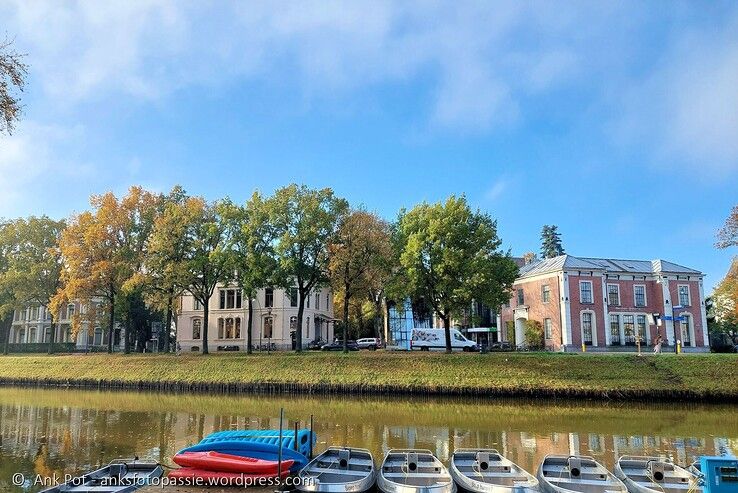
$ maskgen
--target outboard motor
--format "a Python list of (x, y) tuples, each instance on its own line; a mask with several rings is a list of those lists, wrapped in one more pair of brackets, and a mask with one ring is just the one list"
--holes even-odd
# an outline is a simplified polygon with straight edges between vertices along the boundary
[(407, 468), (408, 472), (413, 472), (417, 471), (418, 465), (418, 454), (416, 453), (408, 453), (407, 456)]
[(581, 475), (581, 458), (571, 457), (568, 459), (568, 463), (570, 475), (571, 478), (579, 478)]
[(489, 468), (489, 453), (480, 451), (481, 452), (477, 452), (476, 456), (476, 460), (480, 470), (485, 471)]
[(339, 468), (343, 469), (347, 469), (349, 464), (350, 456), (350, 450), (346, 449), (344, 449), (339, 451), (338, 455), (339, 459)]

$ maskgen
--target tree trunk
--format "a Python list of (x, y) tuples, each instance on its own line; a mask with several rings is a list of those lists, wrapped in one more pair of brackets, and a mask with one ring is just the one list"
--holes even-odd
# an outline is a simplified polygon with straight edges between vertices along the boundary
[(446, 342), (446, 353), (452, 353), (451, 337), (450, 332), (450, 315), (446, 315), (442, 317), (443, 319), (444, 327)]
[(248, 307), (247, 324), (246, 331), (247, 329), (246, 344), (246, 350), (247, 354), (252, 354), (252, 344), (253, 340), (252, 337), (253, 315), (253, 300), (250, 292), (249, 294), (248, 299)]
[(124, 354), (130, 354), (131, 350), (131, 342), (132, 328), (132, 324), (130, 320), (130, 314), (126, 321), (125, 329), (124, 348)]
[(109, 335), (108, 338), (108, 353), (112, 355), (113, 349), (113, 344), (115, 324), (115, 310), (114, 301), (115, 303), (114, 291), (111, 290), (110, 305)]
[(206, 296), (203, 302), (203, 311), (204, 309), (203, 318), (203, 322), (202, 339), (203, 343), (202, 354), (209, 354), (208, 345), (208, 336), (209, 314), (209, 297)]
[(173, 313), (172, 307), (173, 305), (173, 300), (172, 296), (169, 296), (167, 302), (167, 307), (166, 320), (164, 329), (163, 340), (164, 341), (163, 348), (159, 348), (167, 353), (170, 352), (170, 346), (171, 344), (170, 335)]
[(300, 288), (298, 291), (299, 295), (298, 303), (298, 307), (297, 324), (295, 331), (295, 352), (302, 352), (302, 324), (304, 312), (304, 306), (305, 302), (304, 289)]
[(8, 356), (9, 350), (9, 344), (10, 334), (13, 318), (14, 312), (11, 311), (2, 321), (3, 335), (4, 345), (3, 354)]
[(56, 333), (58, 323), (54, 323), (53, 318), (52, 319), (50, 330), (50, 336), (48, 344), (48, 354), (53, 354), (54, 352), (55, 335)]
[(343, 305), (343, 325), (342, 329), (343, 345), (343, 352), (348, 354), (348, 346), (347, 342), (348, 338), (348, 331), (349, 309), (349, 303), (350, 299), (347, 284), (345, 287)]

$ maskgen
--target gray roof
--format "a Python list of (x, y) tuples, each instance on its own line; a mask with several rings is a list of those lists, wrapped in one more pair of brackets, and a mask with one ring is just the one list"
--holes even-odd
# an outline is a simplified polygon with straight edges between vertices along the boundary
[(595, 270), (616, 273), (651, 274), (660, 272), (681, 274), (702, 275), (699, 271), (660, 259), (652, 260), (631, 260), (600, 258), (578, 257), (567, 254), (533, 262), (520, 268), (520, 277), (525, 277), (565, 270)]

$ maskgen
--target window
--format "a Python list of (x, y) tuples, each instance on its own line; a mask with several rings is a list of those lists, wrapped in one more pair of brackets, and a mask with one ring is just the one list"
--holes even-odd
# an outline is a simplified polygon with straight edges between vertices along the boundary
[(646, 300), (645, 285), (634, 285), (634, 303), (636, 307), (646, 307)]
[(681, 334), (682, 346), (690, 346), (691, 342), (690, 325), (691, 319), (690, 315), (682, 314), (681, 317), (682, 318), (681, 325)]
[(310, 293), (307, 293), (306, 300), (306, 308), (310, 308), (311, 300), (311, 298)]
[(522, 288), (518, 288), (517, 291), (517, 302), (518, 306), (523, 305), (524, 303), (524, 292)]
[(634, 318), (634, 315), (623, 315), (623, 331), (624, 333), (625, 345), (635, 345), (636, 338)]
[(545, 338), (548, 339), (552, 339), (552, 322), (550, 318), (545, 318), (544, 321), (544, 330)]
[(326, 302), (325, 307), (326, 305), (326, 310), (328, 310), (330, 305), (330, 294), (328, 293), (326, 293)]
[(265, 317), (263, 323), (263, 336), (264, 338), (271, 339), (273, 334), (273, 321), (272, 317)]
[(94, 334), (93, 345), (98, 346), (99, 346), (103, 344), (103, 336), (102, 329), (98, 327), (99, 328), (95, 328)]
[(228, 339), (232, 339), (234, 336), (234, 319), (232, 318), (229, 318), (225, 319), (225, 338)]
[(240, 289), (221, 289), (219, 296), (219, 309), (240, 309), (242, 306), (242, 294)]
[(292, 316), (291, 318), (290, 316), (290, 330), (292, 331), (296, 331), (297, 327), (297, 318), (296, 316)]
[(607, 284), (608, 294), (608, 305), (619, 306), (620, 304), (620, 300), (619, 285), (615, 284)]
[(192, 324), (192, 334), (193, 339), (200, 339), (201, 337), (201, 330), (202, 320), (200, 319), (193, 319)]
[(611, 345), (621, 345), (620, 334), (620, 316), (617, 314), (610, 314), (610, 339)]
[(688, 285), (678, 285), (679, 304), (682, 306), (690, 306), (691, 304), (690, 290)]
[(235, 330), (234, 337), (238, 339), (239, 338), (241, 338), (241, 320), (238, 316), (235, 320)]
[(75, 312), (75, 305), (70, 303), (67, 307), (67, 318), (69, 319), (73, 318), (73, 316)]
[(293, 307), (297, 307), (298, 303), (298, 291), (296, 287), (291, 287), (289, 291), (289, 296), (290, 306)]
[(590, 281), (580, 281), (580, 303), (593, 303), (592, 282)]
[(593, 314), (590, 312), (582, 312), (582, 340), (584, 344), (589, 346), (593, 345), (593, 333), (592, 320)]
[(542, 288), (542, 302), (547, 303), (550, 301), (550, 289), (549, 285), (543, 285)]
[(642, 344), (647, 342), (647, 328), (648, 328), (645, 315), (637, 315), (636, 319), (637, 327), (637, 336)]
[(218, 339), (223, 339), (224, 337), (224, 329), (225, 323), (223, 318), (219, 318), (218, 321)]
[(320, 309), (320, 295), (317, 291), (315, 294), (315, 309), (318, 310)]
[(265, 289), (265, 308), (269, 308), (274, 306), (274, 292), (273, 288), (269, 287)]
[(203, 308), (202, 305), (198, 299), (194, 298), (193, 299), (193, 310), (197, 311), (202, 309)]

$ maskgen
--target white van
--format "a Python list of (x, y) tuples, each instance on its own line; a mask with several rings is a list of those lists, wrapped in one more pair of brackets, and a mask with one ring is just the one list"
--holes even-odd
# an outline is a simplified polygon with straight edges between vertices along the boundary
[[(410, 350), (420, 350), (424, 351), (435, 350), (446, 350), (445, 328), (413, 328), (410, 339)], [(477, 347), (476, 343), (468, 339), (456, 329), (450, 329), (452, 350), (471, 351), (476, 351)]]

